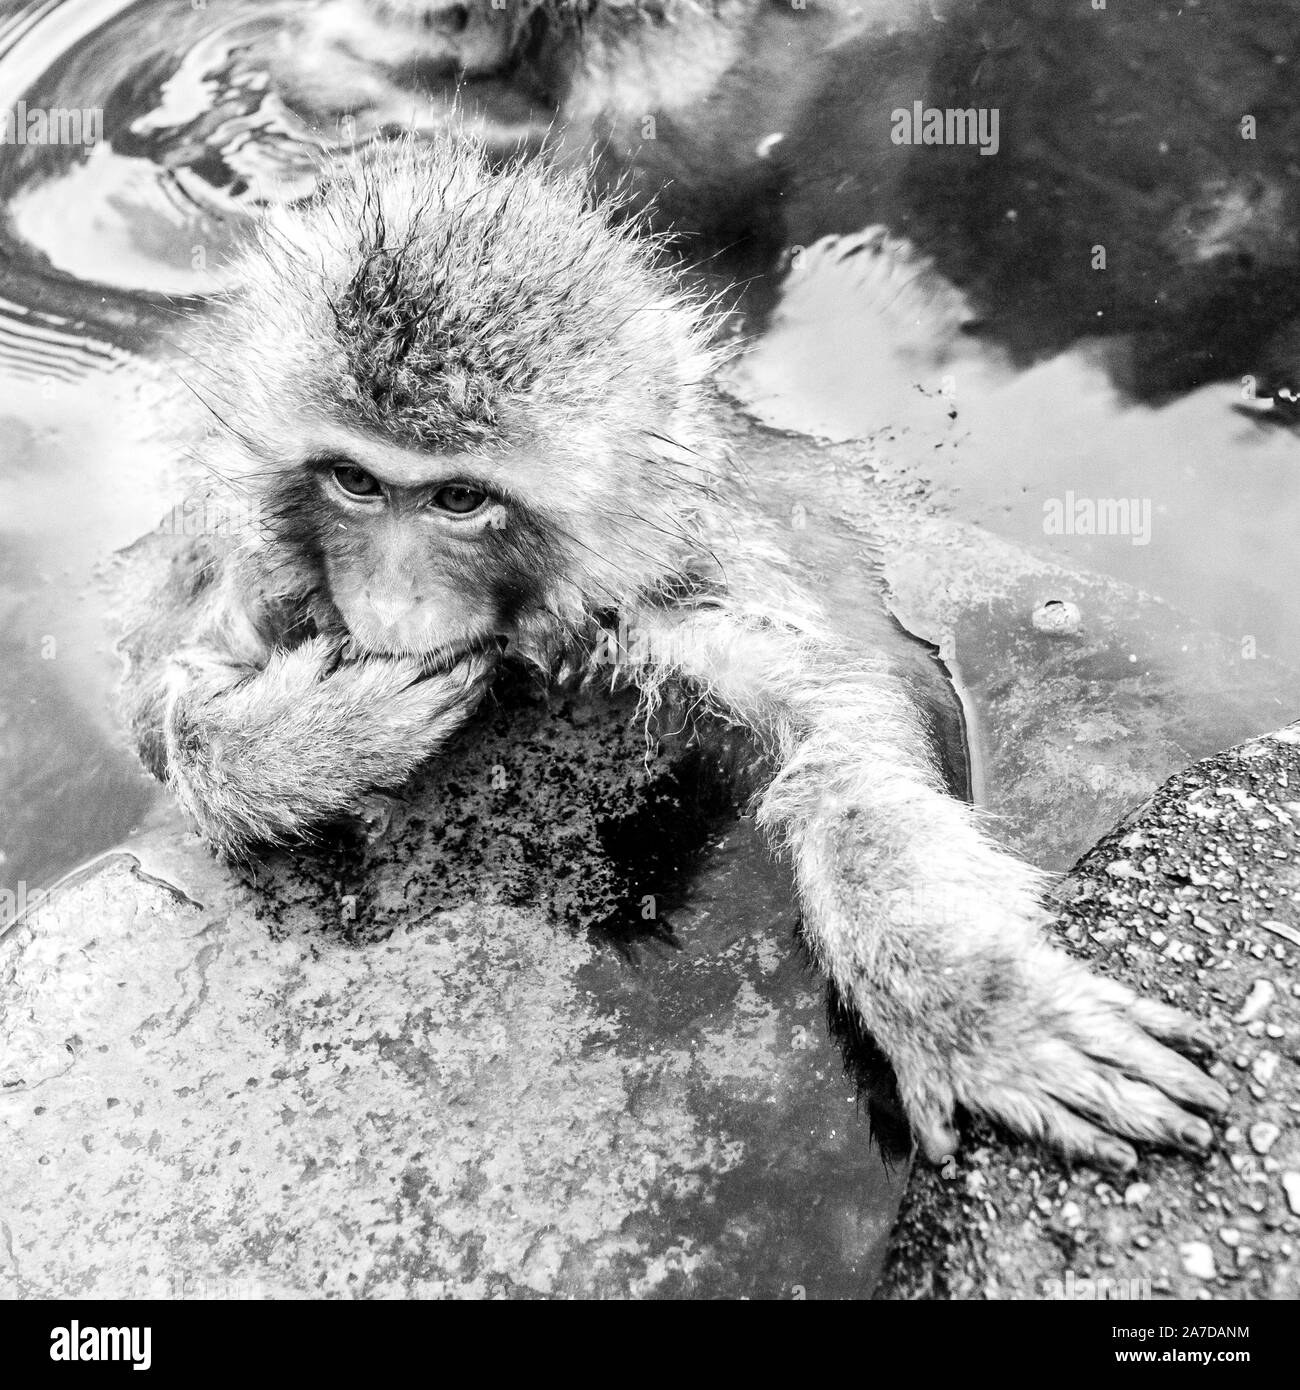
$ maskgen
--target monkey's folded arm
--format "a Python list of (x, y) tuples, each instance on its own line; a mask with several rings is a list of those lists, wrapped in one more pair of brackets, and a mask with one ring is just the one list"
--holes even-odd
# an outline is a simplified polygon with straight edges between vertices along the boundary
[(317, 636), (291, 649), (273, 649), (261, 670), (236, 662), (218, 647), (194, 646), (175, 654), (165, 671), (161, 716), (167, 783), (207, 840), (231, 852), (253, 843), (283, 843), (351, 809), (368, 790), (400, 785), (417, 765), (438, 751), (470, 713), (485, 690), (492, 664), (484, 654), (469, 654), (448, 669), (431, 672), (414, 658), (374, 657), (340, 664), (336, 640)]
[(1219, 1084), (1157, 1040), (1204, 1045), (1209, 1039), (1196, 1020), (1100, 977), (1048, 944), (1043, 936), (1042, 877), (988, 839), (971, 808), (946, 793), (930, 761), (919, 720), (901, 684), (868, 656), (856, 657), (820, 632), (786, 624), (776, 603), (768, 614), (751, 605), (674, 614), (655, 609), (637, 617), (653, 659), (647, 682), (677, 675), (700, 689), (714, 707), (761, 733), (777, 769), (759, 804), (759, 822), (792, 856), (808, 938), (820, 962), (890, 1057), (913, 1129), (927, 1154), (937, 1160), (956, 1149), (955, 1110), (961, 1105), (1075, 1156), (1123, 1169), (1137, 1158), (1122, 1136), (1198, 1148), (1211, 1142), (1209, 1126), (1186, 1108), (1220, 1112), (1228, 1100)]

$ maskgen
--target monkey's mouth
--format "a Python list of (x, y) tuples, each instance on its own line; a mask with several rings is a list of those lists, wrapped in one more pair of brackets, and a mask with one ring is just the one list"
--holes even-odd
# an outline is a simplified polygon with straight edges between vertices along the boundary
[(496, 658), (503, 655), (509, 643), (508, 637), (496, 634), (458, 640), (430, 650), (417, 651), (397, 648), (380, 648), (359, 641), (353, 636), (349, 636), (341, 649), (340, 658), (344, 663), (374, 658), (395, 658), (404, 657), (418, 659), (422, 668), (422, 680), (447, 673), (463, 662), (475, 656)]
[(427, 678), (447, 673), (468, 659), (478, 656), (495, 659), (504, 654), (508, 640), (503, 636), (484, 637), (447, 645), (422, 658), (423, 677)]

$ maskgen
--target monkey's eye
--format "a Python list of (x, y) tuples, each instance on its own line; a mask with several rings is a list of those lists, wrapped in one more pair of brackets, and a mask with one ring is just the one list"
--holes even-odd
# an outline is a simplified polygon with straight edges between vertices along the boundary
[(487, 500), (487, 493), (464, 484), (449, 484), (439, 489), (432, 498), (433, 505), (440, 510), (457, 515), (466, 515), (478, 510)]
[(381, 496), (382, 490), (377, 480), (363, 469), (351, 464), (336, 464), (331, 470), (333, 479), (344, 492), (350, 496), (361, 498), (369, 498)]

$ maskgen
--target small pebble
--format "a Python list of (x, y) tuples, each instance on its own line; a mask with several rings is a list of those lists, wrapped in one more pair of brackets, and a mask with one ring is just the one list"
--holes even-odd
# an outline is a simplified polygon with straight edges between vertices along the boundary
[(1279, 1054), (1266, 1050), (1260, 1053), (1251, 1066), (1251, 1073), (1257, 1083), (1265, 1088), (1270, 1084), (1277, 1070), (1280, 1060)]
[(1275, 986), (1267, 978), (1254, 981), (1246, 998), (1234, 1019), (1238, 1023), (1249, 1023), (1262, 1016), (1272, 1004), (1276, 996)]
[(1126, 1206), (1138, 1206), (1142, 1204), (1150, 1193), (1150, 1185), (1144, 1182), (1136, 1182), (1128, 1186), (1125, 1190), (1123, 1199)]
[(1036, 630), (1056, 635), (1071, 635), (1079, 630), (1082, 620), (1080, 608), (1074, 602), (1052, 599), (1045, 602), (1033, 611), (1032, 622)]
[(1215, 1278), (1216, 1272), (1215, 1262), (1211, 1247), (1205, 1242), (1194, 1241), (1181, 1244), (1179, 1250), (1183, 1269), (1185, 1273), (1193, 1277), (1206, 1280)]
[(1250, 1126), (1249, 1137), (1250, 1145), (1256, 1154), (1262, 1155), (1267, 1154), (1282, 1132), (1278, 1125), (1267, 1122), (1260, 1122)]
[(1241, 1240), (1241, 1233), (1237, 1229), (1229, 1227), (1223, 1227), (1218, 1233), (1220, 1240), (1226, 1245), (1230, 1247), (1234, 1247), (1239, 1245)]
[(1287, 1199), (1288, 1205), (1293, 1215), (1300, 1216), (1300, 1172), (1289, 1171), (1281, 1174), (1281, 1182)]

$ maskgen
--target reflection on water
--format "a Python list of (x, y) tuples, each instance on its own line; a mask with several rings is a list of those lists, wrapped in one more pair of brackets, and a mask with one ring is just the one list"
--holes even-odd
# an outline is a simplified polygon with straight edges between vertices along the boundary
[[(31, 145), (6, 162), (1, 183), (14, 256), (40, 257), (63, 276), (158, 295), (209, 293), (220, 286), (220, 266), (233, 234), (266, 196), (295, 196), (310, 188), (311, 152), (321, 145), (284, 106), (264, 70), (245, 66), (244, 57), (259, 41), (272, 42), (280, 31), (283, 6), (222, 5), (220, 17), (188, 4), (133, 6), (120, 4), (62, 5), (49, 21), (20, 30), (0, 51), (0, 91), (9, 97), (33, 89), (46, 107), (102, 109), (102, 138), (85, 150)], [(70, 43), (65, 16), (80, 18), (81, 41)], [(44, 60), (30, 87), (22, 81)]]
[[(355, 27), (364, 5), (232, 0), (210, 7), (179, 0), (134, 5), (123, 0), (69, 0), (16, 13), (0, 31), (0, 105), (12, 106), (28, 93), (45, 108), (102, 110), (102, 137), (87, 149), (39, 145), (11, 146), (0, 168), (0, 196), (7, 209), (7, 253), (30, 274), (49, 269), (157, 303), (162, 295), (202, 295), (218, 289), (233, 237), (263, 204), (300, 198), (314, 188), (320, 151), (363, 143), (392, 131), (433, 131), (447, 124), (458, 85), (453, 78), (409, 84), (380, 82), (355, 58), (351, 41), (332, 42), (331, 11), (342, 10)], [(517, 144), (542, 132), (522, 106), (494, 83), (462, 101), (464, 118), (489, 117), (498, 143)]]
[(961, 334), (971, 315), (961, 296), (937, 279), (931, 268), (876, 233), (824, 242), (803, 255), (784, 286), (780, 308), (759, 345), (728, 373), (728, 383), (767, 424), (837, 440), (890, 436), (888, 451), (911, 466), (938, 506), (1047, 554), (1063, 565), (1098, 571), (1162, 597), (1210, 627), (1300, 669), (1300, 552), (1293, 539), (1300, 533), (1300, 449), (1291, 433), (1262, 426), (1236, 409), (1243, 401), (1238, 385), (1216, 384), (1156, 407), (1126, 401), (1113, 383), (1115, 346), (1095, 339), (1023, 371), (986, 339)]
[(158, 796), (121, 739), (108, 702), (117, 664), (107, 630), (100, 568), (112, 553), (149, 530), (163, 513), (179, 444), (156, 424), (169, 389), (146, 367), (92, 342), (40, 335), (20, 341), (32, 343), (26, 369), (18, 371), (9, 356), (0, 357), (0, 519), (0, 601), (5, 682), (0, 721), (0, 887), (39, 887), (85, 858), (122, 840)]

